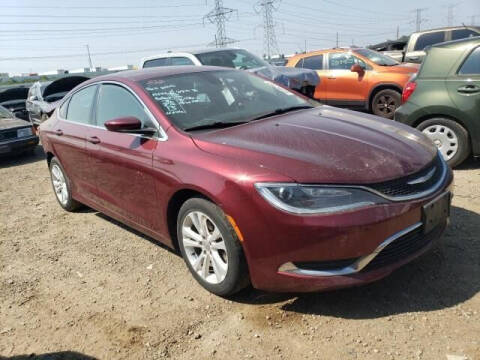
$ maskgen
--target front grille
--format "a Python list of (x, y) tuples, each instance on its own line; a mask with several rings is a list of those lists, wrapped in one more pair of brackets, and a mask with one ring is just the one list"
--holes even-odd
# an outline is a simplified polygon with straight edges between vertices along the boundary
[(387, 246), (364, 268), (360, 271), (364, 272), (376, 269), (396, 263), (416, 253), (428, 245), (440, 235), (447, 224), (445, 223), (438, 226), (427, 234), (423, 234), (423, 227), (420, 227), (410, 232), (394, 241)]
[[(435, 185), (439, 183), (444, 173), (444, 167), (446, 166), (439, 153), (431, 164), (418, 172), (402, 178), (379, 183), (367, 185), (368, 187), (388, 197), (394, 198), (396, 197), (413, 196), (418, 195), (430, 190), (434, 190)], [(422, 182), (422, 177), (427, 177), (431, 174), (429, 178)]]
[[(447, 224), (443, 223), (428, 233), (424, 235), (422, 226), (402, 236), (395, 240), (383, 249), (367, 266), (360, 270), (360, 273), (373, 270), (396, 263), (416, 253), (428, 245), (440, 235)], [(322, 271), (331, 271), (340, 270), (353, 264), (361, 258), (348, 258), (350, 259), (310, 262), (293, 262), (296, 267), (303, 270)]]
[(17, 129), (13, 130), (10, 130), (0, 131), (0, 141), (4, 140), (8, 140), (12, 139), (17, 138)]

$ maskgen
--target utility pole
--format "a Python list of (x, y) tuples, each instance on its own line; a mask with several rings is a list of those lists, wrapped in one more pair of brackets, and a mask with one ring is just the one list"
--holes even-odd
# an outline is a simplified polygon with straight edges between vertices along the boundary
[(278, 6), (281, 0), (260, 0), (255, 4), (254, 9), (257, 13), (262, 15), (263, 19), (263, 33), (264, 37), (263, 41), (264, 53), (266, 58), (270, 59), (273, 54), (279, 55), (280, 53), (275, 32), (275, 23), (273, 17), (273, 12), (278, 9)]
[(422, 11), (426, 10), (426, 8), (417, 8), (416, 10), (415, 8), (416, 18), (415, 22), (416, 26), (416, 30), (417, 32), (421, 30), (421, 24), (427, 19), (422, 18)]
[(336, 48), (338, 48), (339, 44), (339, 34), (340, 33), (336, 32)]
[(396, 35), (396, 39), (399, 39), (399, 25), (397, 25)]
[(93, 64), (92, 63), (91, 56), (89, 48), (89, 46), (87, 43), (86, 47), (88, 56), (89, 64), (90, 72), (93, 68)]
[(457, 5), (453, 4), (449, 4), (448, 6), (447, 23), (448, 27), (449, 27), (453, 26), (454, 18), (454, 11), (453, 13), (454, 7)]
[(214, 9), (204, 16), (203, 21), (207, 20), (211, 23), (216, 25), (217, 29), (214, 42), (210, 44), (217, 46), (218, 47), (224, 47), (228, 44), (236, 42), (236, 40), (226, 37), (225, 22), (229, 20), (232, 14), (236, 12), (238, 16), (238, 13), (236, 9), (226, 8), (223, 5), (223, 0), (215, 0), (215, 5)]

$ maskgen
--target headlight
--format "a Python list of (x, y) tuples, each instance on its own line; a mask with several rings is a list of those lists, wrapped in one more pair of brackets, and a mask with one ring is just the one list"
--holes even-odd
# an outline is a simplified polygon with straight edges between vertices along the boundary
[(32, 134), (32, 128), (22, 128), (17, 130), (17, 137), (24, 137), (31, 136)]
[(364, 190), (345, 187), (323, 186), (314, 186), (294, 184), (257, 183), (255, 186), (259, 193), (272, 205), (280, 209), (291, 213), (300, 214), (320, 214), (341, 212), (376, 204), (389, 203), (386, 199)]

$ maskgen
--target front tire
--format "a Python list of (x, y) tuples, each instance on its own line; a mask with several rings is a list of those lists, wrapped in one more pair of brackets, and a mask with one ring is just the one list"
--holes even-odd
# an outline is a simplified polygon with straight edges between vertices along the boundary
[(471, 153), (468, 131), (457, 122), (449, 119), (441, 118), (433, 118), (420, 123), (416, 128), (421, 131), (433, 141), (446, 161), (452, 168), (457, 166), (463, 162)]
[(184, 203), (180, 209), (177, 220), (177, 237), (180, 250), (187, 266), (194, 277), (205, 289), (219, 296), (229, 296), (246, 287), (249, 283), (248, 269), (241, 244), (235, 231), (230, 224), (222, 210), (210, 201), (200, 198), (191, 198)]
[(401, 94), (394, 90), (390, 89), (386, 89), (378, 92), (374, 97), (371, 104), (372, 113), (379, 116), (389, 119), (393, 119), (395, 111), (401, 104)]
[(62, 208), (68, 211), (72, 212), (80, 208), (82, 204), (73, 199), (71, 193), (71, 183), (64, 170), (62, 166), (56, 157), (53, 157), (50, 162), (49, 168), (51, 177), (52, 186), (58, 202)]

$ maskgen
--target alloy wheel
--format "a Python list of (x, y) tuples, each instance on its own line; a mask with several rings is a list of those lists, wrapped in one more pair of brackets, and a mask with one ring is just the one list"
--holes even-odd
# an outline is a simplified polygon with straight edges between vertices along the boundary
[(217, 225), (204, 213), (200, 211), (192, 211), (185, 216), (181, 230), (183, 244), (187, 258), (194, 271), (205, 281), (212, 284), (219, 284), (225, 279), (228, 269), (228, 255), (224, 239)]
[(453, 130), (446, 126), (442, 125), (432, 125), (427, 127), (422, 131), (426, 136), (430, 138), (437, 147), (443, 156), (445, 160), (449, 160), (454, 157), (458, 150), (459, 145), (457, 136)]
[(376, 105), (377, 110), (385, 116), (389, 116), (396, 111), (396, 102), (394, 98), (388, 95), (383, 95), (378, 98)]
[(64, 174), (58, 165), (54, 164), (51, 168), (52, 180), (53, 186), (57, 197), (59, 201), (62, 205), (66, 206), (68, 199), (68, 190)]

